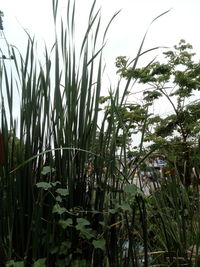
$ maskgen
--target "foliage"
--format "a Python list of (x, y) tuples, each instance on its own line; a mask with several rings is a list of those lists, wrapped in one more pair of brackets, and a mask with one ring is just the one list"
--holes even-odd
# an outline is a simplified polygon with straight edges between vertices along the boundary
[[(186, 51), (192, 47), (183, 42), (172, 51), (167, 52), (168, 64), (153, 62), (144, 68), (138, 69), (137, 63), (142, 51), (146, 33), (137, 54), (130, 67), (125, 57), (120, 57), (117, 62), (118, 72), (128, 80), (123, 88), (120, 81), (115, 89), (110, 91), (107, 97), (101, 97), (102, 77), (102, 55), (107, 31), (115, 15), (110, 20), (100, 41), (100, 11), (96, 9), (95, 0), (89, 13), (88, 24), (80, 47), (75, 46), (75, 1), (68, 1), (66, 22), (62, 22), (58, 30), (58, 9), (59, 1), (53, 0), (53, 16), (55, 24), (55, 42), (50, 53), (45, 47), (44, 63), (37, 60), (35, 39), (28, 35), (27, 49), (24, 57), (16, 48), (12, 47), (14, 63), (11, 69), (2, 61), (0, 67), (1, 120), (0, 152), (5, 157), (0, 162), (0, 265), (5, 266), (113, 266), (179, 266), (183, 264), (198, 266), (200, 222), (199, 213), (199, 187), (185, 187), (180, 175), (150, 183), (153, 189), (148, 195), (143, 185), (149, 181), (143, 181), (139, 170), (154, 150), (162, 148), (169, 162), (174, 162), (174, 150), (180, 151), (179, 159), (180, 167), (185, 167), (181, 152), (188, 147), (193, 149), (190, 153), (192, 164), (197, 164), (199, 155), (197, 146), (190, 143), (189, 137), (196, 139), (199, 107), (197, 103), (184, 105), (185, 99), (190, 97), (193, 91), (200, 88), (193, 75), (199, 79), (198, 65), (192, 61), (193, 54)], [(164, 94), (173, 106), (175, 113), (165, 118), (149, 114), (150, 105)], [(144, 91), (144, 106), (137, 103), (131, 104), (128, 100), (132, 78), (143, 84), (150, 83), (154, 89)], [(16, 88), (19, 92), (20, 106), (20, 115), (16, 119), (13, 108), (15, 101), (13, 96)], [(178, 90), (182, 88), (182, 95), (174, 91), (172, 96), (166, 93), (165, 84), (170, 83), (172, 79)], [(132, 148), (131, 140), (136, 133), (141, 133), (141, 139), (138, 146)], [(154, 141), (150, 151), (146, 152), (144, 148), (144, 140)], [(169, 136), (179, 130), (179, 134), (169, 142)], [(175, 68), (181, 66), (186, 68), (184, 73)], [(171, 101), (176, 96), (176, 105)], [(196, 124), (192, 124), (195, 117)]]
[(163, 53), (165, 57), (165, 62), (163, 63), (153, 61), (145, 67), (134, 69), (127, 67), (128, 63), (125, 57), (119, 57), (117, 60), (118, 71), (122, 77), (134, 79), (139, 83), (147, 85), (150, 88), (143, 92), (143, 99), (146, 103), (146, 105), (152, 105), (162, 97), (164, 97), (170, 103), (173, 113), (165, 116), (157, 116), (150, 114), (150, 118), (148, 124), (149, 131), (146, 132), (145, 139), (147, 141), (153, 141), (152, 147), (159, 149), (165, 155), (166, 159), (173, 169), (175, 167), (187, 187), (192, 183), (192, 179), (191, 175), (193, 167), (199, 167), (193, 162), (196, 162), (193, 151), (198, 146), (198, 142), (200, 126), (200, 122), (198, 114), (200, 107), (200, 103), (198, 99), (194, 101), (190, 100), (193, 95), (198, 95), (197, 93), (200, 89), (200, 62), (196, 63), (193, 58), (196, 54), (192, 52), (192, 46), (183, 40), (181, 40), (179, 44), (173, 47), (174, 49)]
[[(126, 221), (127, 226), (129, 217), (126, 213), (131, 211), (130, 207), (125, 205), (124, 184), (132, 175), (124, 161), (126, 157), (128, 149), (125, 145), (130, 137), (128, 131), (129, 125), (123, 126), (126, 116), (126, 97), (129, 86), (128, 82), (124, 91), (124, 96), (120, 98), (120, 84), (107, 98), (111, 105), (104, 113), (101, 122), (99, 118), (99, 104), (105, 100), (101, 98), (102, 74), (102, 54), (107, 31), (116, 14), (111, 18), (101, 40), (100, 28), (101, 24), (100, 10), (96, 10), (96, 1), (94, 1), (89, 14), (87, 27), (80, 47), (75, 46), (75, 1), (68, 1), (66, 19), (60, 23), (58, 16), (59, 1), (53, 0), (53, 16), (55, 24), (55, 42), (50, 52), (45, 46), (44, 57), (39, 62), (36, 51), (36, 41), (27, 32), (27, 49), (24, 55), (14, 47), (8, 47), (12, 50), (13, 60), (11, 68), (2, 60), (0, 67), (1, 124), (1, 151), (5, 159), (1, 162), (0, 171), (0, 192), (1, 196), (0, 209), (1, 216), (0, 229), (0, 265), (9, 264), (31, 266), (39, 266), (43, 265), (52, 266), (88, 266), (108, 263), (112, 266), (123, 263), (124, 259), (121, 248), (130, 235), (126, 230), (122, 231), (115, 226), (122, 224), (118, 220)], [(15, 103), (14, 95), (15, 89), (19, 92), (20, 113), (15, 115), (13, 107)], [(134, 63), (135, 66), (143, 46), (141, 45)], [(134, 119), (132, 115), (135, 128), (139, 123), (139, 119)], [(114, 213), (109, 212), (114, 209)]]

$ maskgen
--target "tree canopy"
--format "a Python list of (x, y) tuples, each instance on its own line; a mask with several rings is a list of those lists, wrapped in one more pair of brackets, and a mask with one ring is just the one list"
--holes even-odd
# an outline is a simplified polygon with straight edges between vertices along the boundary
[(167, 51), (163, 53), (164, 57), (163, 62), (158, 61), (154, 61), (144, 67), (133, 69), (129, 66), (128, 61), (126, 57), (118, 57), (116, 63), (119, 74), (126, 79), (132, 79), (149, 88), (143, 91), (143, 100), (146, 106), (152, 106), (158, 99), (165, 98), (171, 105), (173, 112), (164, 116), (160, 114), (150, 114), (145, 132), (145, 141), (150, 143), (149, 147), (155, 147), (165, 153), (167, 162), (176, 169), (185, 185), (190, 185), (192, 181), (192, 167), (198, 167), (198, 155), (194, 152), (199, 146), (200, 118), (200, 100), (197, 96), (200, 89), (200, 63), (194, 60), (195, 53), (193, 51), (192, 45), (181, 39), (178, 45), (175, 45), (172, 50)]

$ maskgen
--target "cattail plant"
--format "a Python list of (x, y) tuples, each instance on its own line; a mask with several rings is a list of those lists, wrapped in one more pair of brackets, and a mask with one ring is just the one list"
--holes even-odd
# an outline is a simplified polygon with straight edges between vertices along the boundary
[[(25, 56), (14, 47), (11, 48), (14, 61), (11, 69), (2, 61), (0, 65), (1, 126), (0, 145), (0, 194), (1, 199), (0, 206), (0, 254), (1, 264), (10, 264), (19, 263), (26, 266), (41, 264), (48, 266), (127, 266), (140, 264), (137, 254), (139, 245), (138, 240), (145, 245), (145, 267), (148, 263), (147, 217), (144, 194), (134, 185), (129, 180), (143, 159), (142, 155), (143, 137), (140, 145), (137, 161), (127, 162), (129, 133), (131, 125), (125, 125), (120, 111), (126, 104), (131, 80), (129, 79), (122, 90), (120, 81), (115, 89), (109, 91), (109, 103), (100, 119), (99, 117), (103, 74), (102, 55), (108, 29), (110, 24), (117, 14), (112, 17), (101, 38), (100, 31), (101, 21), (100, 10), (96, 10), (96, 1), (94, 1), (89, 14), (88, 23), (81, 45), (77, 48), (75, 40), (75, 1), (68, 1), (66, 15), (66, 22), (58, 17), (59, 0), (53, 0), (53, 16), (55, 27), (55, 42), (50, 52), (45, 48), (43, 60), (38, 61), (35, 40), (27, 33), (27, 46)], [(15, 116), (13, 107), (15, 102), (14, 94), (17, 89), (19, 100), (19, 115)], [(146, 37), (146, 33), (137, 54), (132, 63), (135, 69)], [(127, 241), (129, 245), (128, 256), (124, 256), (123, 247)], [(132, 235), (136, 228), (141, 234)], [(141, 227), (137, 225), (138, 220), (142, 221)], [(121, 141), (119, 146), (119, 137)]]

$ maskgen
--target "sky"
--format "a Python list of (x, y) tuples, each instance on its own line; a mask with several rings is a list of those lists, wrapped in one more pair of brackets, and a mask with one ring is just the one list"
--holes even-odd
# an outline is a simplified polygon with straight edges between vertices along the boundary
[[(145, 44), (145, 48), (150, 48), (156, 46), (171, 46), (177, 43), (181, 39), (185, 39), (193, 45), (197, 53), (200, 53), (200, 39), (198, 34), (200, 22), (200, 0), (139, 0), (97, 0), (97, 7), (102, 7), (101, 16), (102, 14), (102, 21), (106, 23), (112, 16), (116, 12), (121, 10), (120, 14), (116, 17), (111, 26), (108, 36), (108, 40), (105, 54), (109, 62), (114, 61), (117, 56), (121, 55), (134, 56), (137, 50), (143, 36), (150, 23), (155, 17), (164, 12), (171, 9), (169, 13), (163, 16), (152, 25), (149, 31), (147, 39)], [(23, 47), (25, 39), (23, 28), (27, 30), (39, 39), (50, 43), (53, 39), (52, 24), (51, 0), (20, 0), (16, 1), (10, 0), (1, 0), (0, 4), (0, 8), (4, 13), (4, 32), (9, 43), (16, 45), (18, 48)], [(93, 1), (91, 0), (76, 0), (77, 8), (77, 24), (82, 25), (87, 18), (90, 7)], [(59, 0), (60, 6), (59, 12), (65, 14), (67, 0)]]
[[(150, 28), (145, 42), (144, 49), (149, 49), (153, 47), (160, 46), (170, 47), (178, 43), (180, 39), (184, 39), (193, 45), (195, 51), (200, 59), (200, 39), (199, 35), (200, 15), (200, 1), (198, 0), (111, 0), (97, 0), (96, 6), (101, 8), (102, 24), (105, 26), (113, 15), (120, 10), (122, 10), (113, 21), (107, 36), (107, 44), (104, 50), (104, 61), (106, 65), (106, 72), (105, 79), (107, 79), (107, 83), (115, 81), (116, 75), (115, 60), (117, 56), (126, 56), (133, 59), (136, 54), (146, 30), (153, 19), (164, 12), (170, 10), (168, 13), (161, 17), (152, 24)], [(4, 28), (4, 33), (9, 44), (16, 45), (21, 52), (26, 46), (26, 37), (24, 30), (28, 31), (31, 35), (35, 35), (38, 42), (44, 43), (44, 41), (51, 47), (53, 44), (53, 24), (51, 4), (52, 0), (20, 0), (16, 1), (10, 0), (1, 0), (0, 5), (0, 10), (4, 12), (3, 22)], [(87, 20), (89, 11), (93, 0), (75, 0), (77, 8), (77, 36), (81, 36), (82, 30)], [(67, 0), (59, 0), (59, 13), (62, 14), (66, 13)], [(154, 56), (162, 53), (162, 50), (157, 50), (144, 58), (149, 62)], [(0, 38), (0, 47), (6, 55), (4, 38)]]

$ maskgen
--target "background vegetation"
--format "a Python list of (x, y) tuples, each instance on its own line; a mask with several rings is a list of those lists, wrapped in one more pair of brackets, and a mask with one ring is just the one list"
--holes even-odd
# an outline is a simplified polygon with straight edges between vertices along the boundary
[[(14, 70), (10, 71), (5, 61), (1, 61), (0, 70), (1, 122), (0, 149), (1, 154), (0, 169), (0, 266), (160, 266), (199, 266), (200, 225), (199, 198), (199, 101), (190, 101), (191, 94), (199, 89), (200, 64), (193, 61), (192, 46), (182, 41), (172, 50), (165, 52), (166, 59), (164, 63), (153, 61), (143, 68), (137, 67), (139, 57), (149, 51), (142, 51), (146, 33), (135, 58), (129, 63), (126, 57), (119, 57), (116, 62), (120, 79), (115, 89), (111, 88), (107, 97), (101, 95), (103, 71), (102, 56), (105, 39), (109, 26), (116, 14), (111, 19), (101, 38), (100, 30), (101, 22), (99, 10), (95, 11), (95, 0), (91, 9), (85, 34), (79, 49), (75, 44), (75, 1), (68, 1), (67, 20), (63, 22), (57, 15), (58, 1), (53, 0), (53, 16), (55, 24), (55, 43), (50, 51), (45, 49), (45, 62), (38, 61), (35, 40), (27, 34), (27, 48), (25, 57), (14, 47), (10, 48), (13, 56)], [(156, 153), (165, 158), (166, 166), (169, 170), (152, 182), (144, 181), (141, 175), (141, 170), (146, 168), (148, 158), (154, 157)], [(163, 96), (168, 100), (175, 112), (163, 118), (150, 113), (154, 101)], [(132, 82), (144, 84), (143, 104), (130, 104)], [(20, 101), (20, 114), (16, 117), (13, 111), (15, 90), (18, 90)], [(141, 134), (141, 140), (137, 147), (132, 147), (132, 140), (137, 132)], [(147, 184), (151, 185), (151, 190), (147, 192)], [(125, 79), (125, 85), (121, 83), (121, 79)], [(148, 141), (150, 145), (143, 145)]]

